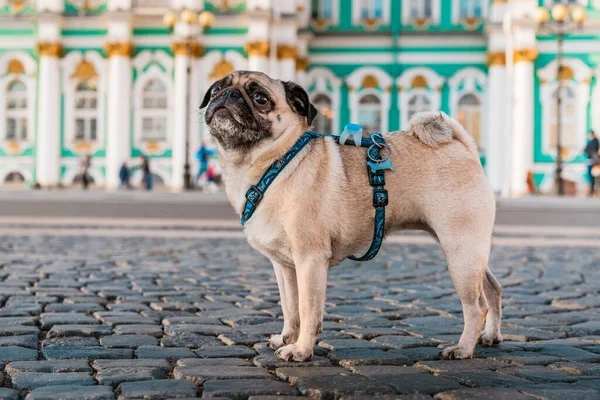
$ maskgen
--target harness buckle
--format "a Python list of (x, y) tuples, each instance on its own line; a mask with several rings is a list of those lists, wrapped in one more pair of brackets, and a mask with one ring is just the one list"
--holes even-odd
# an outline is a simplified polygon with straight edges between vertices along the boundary
[(376, 207), (384, 207), (388, 205), (388, 191), (385, 189), (374, 189), (373, 194), (373, 206)]
[(252, 185), (248, 190), (246, 193), (245, 197), (253, 206), (257, 206), (260, 201), (262, 200), (263, 196), (263, 194), (256, 185)]

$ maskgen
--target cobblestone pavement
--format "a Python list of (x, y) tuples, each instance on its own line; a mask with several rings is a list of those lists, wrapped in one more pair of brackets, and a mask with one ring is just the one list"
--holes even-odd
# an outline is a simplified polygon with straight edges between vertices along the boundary
[(0, 399), (155, 399), (211, 397), (266, 399), (300, 396), (353, 399), (375, 398), (426, 399), (600, 399), (600, 281), (598, 248), (524, 247), (497, 247), (493, 252), (491, 267), (504, 286), (504, 343), (492, 348), (477, 348), (475, 360), (438, 361), (440, 349), (458, 340), (462, 327), (461, 309), (438, 246), (426, 244), (401, 245), (388, 243), (375, 261), (364, 264), (348, 262), (331, 270), (325, 321), (313, 361), (301, 364), (278, 361), (266, 346), (267, 336), (281, 331), (279, 296), (271, 266), (241, 239), (194, 240), (169, 238), (4, 237), (0, 245)]

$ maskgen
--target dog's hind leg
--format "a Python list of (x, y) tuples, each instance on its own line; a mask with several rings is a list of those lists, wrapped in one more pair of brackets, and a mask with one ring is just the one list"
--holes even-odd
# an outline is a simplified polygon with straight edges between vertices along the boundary
[(280, 301), (284, 319), (282, 334), (274, 335), (269, 339), (269, 345), (272, 349), (276, 350), (288, 344), (292, 344), (296, 342), (299, 332), (300, 324), (300, 320), (298, 304), (298, 292), (296, 272), (291, 266), (286, 266), (272, 260), (273, 265), (280, 293)]
[(440, 356), (444, 359), (461, 359), (472, 358), (477, 343), (488, 311), (488, 305), (484, 289), (484, 282), (489, 255), (489, 238), (487, 241), (475, 233), (463, 230), (459, 232), (448, 232), (444, 234), (437, 233), (446, 256), (450, 274), (462, 305), (464, 321), (464, 327), (463, 332), (457, 345), (444, 349)]
[(503, 338), (500, 332), (502, 311), (502, 288), (500, 284), (489, 269), (487, 269), (484, 280), (484, 292), (489, 306), (489, 310), (484, 331), (480, 339), (480, 343), (484, 346), (490, 346), (502, 342)]

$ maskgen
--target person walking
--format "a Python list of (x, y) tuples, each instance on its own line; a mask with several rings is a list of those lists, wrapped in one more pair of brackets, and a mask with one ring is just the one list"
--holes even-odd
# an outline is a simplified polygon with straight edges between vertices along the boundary
[(148, 157), (144, 155), (141, 156), (142, 161), (141, 168), (143, 175), (143, 185), (146, 191), (151, 191), (153, 186), (153, 181), (151, 172), (150, 167), (150, 162)]
[(199, 168), (196, 176), (195, 183), (202, 187), (203, 187), (208, 183), (208, 179), (205, 179), (205, 182), (201, 182), (200, 180), (204, 174), (208, 174), (209, 163), (210, 159), (215, 153), (215, 151), (207, 147), (205, 140), (202, 140), (199, 148), (196, 154), (196, 158), (199, 162)]
[(90, 177), (89, 172), (91, 165), (91, 155), (86, 155), (83, 160), (81, 164), (82, 186), (84, 190), (88, 190), (89, 185), (91, 180)]
[(589, 196), (593, 197), (595, 193), (595, 189), (596, 179), (592, 171), (594, 167), (599, 164), (600, 154), (599, 156), (600, 147), (600, 143), (593, 130), (589, 132), (589, 140), (584, 150), (584, 152), (588, 159), (587, 164), (588, 178), (590, 183), (590, 187)]
[(130, 172), (126, 162), (123, 162), (123, 163), (119, 171), (120, 187), (123, 189), (129, 189), (130, 187), (129, 178), (130, 180)]

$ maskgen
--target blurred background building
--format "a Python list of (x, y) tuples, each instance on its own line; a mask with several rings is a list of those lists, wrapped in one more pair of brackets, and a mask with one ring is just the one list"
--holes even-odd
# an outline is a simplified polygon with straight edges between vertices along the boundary
[[(108, 0), (0, 0), (0, 182), (25, 181), (47, 187), (72, 184), (78, 178), (82, 156), (92, 154), (91, 175), (97, 186), (116, 189), (120, 164), (144, 154), (151, 158), (156, 181), (176, 190), (184, 188), (184, 165), (189, 159), (193, 176), (198, 165), (194, 155), (206, 133), (198, 107), (209, 84), (236, 69), (260, 70), (284, 80), (295, 80), (306, 87), (320, 113), (313, 128), (320, 132), (339, 132), (347, 122), (360, 123), (372, 132), (406, 129), (411, 116), (420, 111), (440, 109), (457, 118), (474, 137), (480, 149), (482, 161), (494, 190), (516, 196), (528, 192), (528, 173), (542, 192), (553, 191), (558, 130), (561, 137), (564, 178), (581, 185), (585, 182), (585, 160), (582, 154), (588, 129), (600, 128), (600, 44), (597, 20), (600, 16), (600, 1), (592, 0)], [(562, 23), (578, 22), (564, 39), (562, 69), (557, 66), (558, 36), (540, 24), (558, 16), (541, 13), (538, 7), (550, 7), (561, 2), (571, 7)], [(558, 94), (563, 99), (560, 113), (556, 105)], [(133, 175), (134, 184), (142, 179), (139, 172)]]

